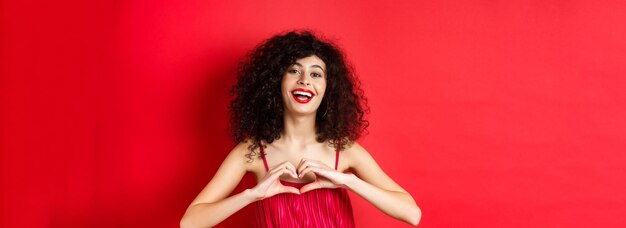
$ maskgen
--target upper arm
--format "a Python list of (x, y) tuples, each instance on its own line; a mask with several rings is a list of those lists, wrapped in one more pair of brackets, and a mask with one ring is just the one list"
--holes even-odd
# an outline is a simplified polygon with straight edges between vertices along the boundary
[(250, 164), (245, 157), (245, 153), (247, 153), (248, 147), (248, 143), (240, 143), (228, 154), (211, 180), (191, 203), (193, 205), (200, 203), (212, 203), (225, 198), (230, 194), (239, 183), (243, 176), (245, 175), (249, 168)]
[(402, 192), (406, 193), (406, 191), (385, 173), (370, 154), (365, 149), (355, 142), (350, 148), (346, 150), (349, 158), (350, 168), (356, 176), (365, 181), (373, 185), (386, 190), (393, 191)]

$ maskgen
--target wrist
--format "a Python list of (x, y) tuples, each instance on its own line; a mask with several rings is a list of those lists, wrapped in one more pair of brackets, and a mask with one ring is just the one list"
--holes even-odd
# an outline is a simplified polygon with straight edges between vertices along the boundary
[(343, 187), (348, 189), (352, 189), (352, 188), (359, 179), (357, 176), (352, 173), (345, 173), (346, 175), (345, 182), (344, 180)]
[(247, 189), (243, 191), (243, 195), (244, 195), (246, 199), (250, 200), (252, 202), (258, 201), (263, 199), (262, 198), (254, 189)]

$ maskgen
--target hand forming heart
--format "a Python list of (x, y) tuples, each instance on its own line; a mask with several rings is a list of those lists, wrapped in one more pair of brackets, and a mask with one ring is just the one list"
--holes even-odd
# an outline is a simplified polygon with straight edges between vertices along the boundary
[(330, 168), (325, 164), (321, 162), (313, 160), (302, 159), (298, 166), (298, 170), (299, 178), (303, 178), (306, 174), (311, 172), (315, 174), (316, 180), (300, 188), (300, 193), (304, 193), (315, 189), (324, 188), (334, 188), (343, 187), (346, 179), (347, 174), (342, 173)]
[[(302, 159), (299, 164), (297, 169), (290, 163), (286, 161), (271, 169), (266, 174), (252, 190), (258, 200), (268, 198), (274, 195), (282, 193), (288, 193), (301, 194), (315, 189), (324, 188), (334, 188), (343, 187), (349, 174), (342, 173), (332, 169), (322, 162), (306, 159)], [(284, 174), (289, 174), (292, 178), (299, 179), (311, 172), (316, 175), (316, 180), (303, 186), (303, 187), (299, 189), (289, 186), (285, 186), (280, 182), (279, 177)]]

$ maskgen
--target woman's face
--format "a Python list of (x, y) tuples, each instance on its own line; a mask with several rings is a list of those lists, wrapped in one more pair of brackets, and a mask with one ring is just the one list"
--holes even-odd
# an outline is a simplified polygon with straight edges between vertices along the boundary
[(296, 115), (300, 115), (315, 114), (321, 102), (325, 92), (326, 86), (326, 65), (321, 59), (314, 55), (304, 58), (298, 59), (293, 65), (289, 66), (283, 76), (281, 84), (282, 94), (285, 110), (286, 111)]

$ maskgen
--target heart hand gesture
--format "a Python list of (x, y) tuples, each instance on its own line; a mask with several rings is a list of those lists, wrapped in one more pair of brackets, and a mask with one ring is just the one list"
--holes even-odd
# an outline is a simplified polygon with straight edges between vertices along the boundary
[(254, 194), (258, 200), (260, 200), (282, 193), (289, 193), (300, 194), (300, 190), (296, 188), (289, 186), (285, 186), (280, 182), (279, 177), (284, 174), (289, 174), (292, 178), (297, 178), (296, 171), (295, 167), (289, 162), (285, 161), (267, 172), (265, 176), (259, 182), (256, 186), (251, 189)]
[(313, 160), (302, 159), (298, 166), (297, 173), (299, 174), (298, 178), (301, 178), (305, 175), (310, 172), (314, 173), (316, 177), (316, 180), (300, 188), (300, 193), (304, 193), (315, 189), (324, 188), (333, 188), (344, 187), (346, 182), (349, 177), (349, 174), (342, 173), (330, 168), (325, 164), (321, 162)]

